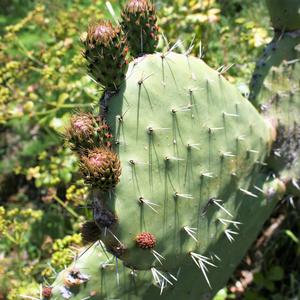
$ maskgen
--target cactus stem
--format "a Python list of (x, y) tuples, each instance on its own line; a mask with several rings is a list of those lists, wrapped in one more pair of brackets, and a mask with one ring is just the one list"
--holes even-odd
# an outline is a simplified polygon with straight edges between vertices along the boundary
[(190, 252), (190, 255), (193, 260), (197, 266), (202, 272), (209, 287), (212, 289), (212, 287), (209, 280), (207, 275), (208, 269), (206, 265), (206, 264), (214, 267), (218, 267), (212, 263), (211, 263), (209, 258), (193, 252)]
[(161, 260), (161, 259), (165, 260), (165, 259), (161, 254), (156, 251), (152, 249), (151, 252), (157, 261), (162, 265), (163, 264)]
[(188, 226), (184, 226), (184, 228), (183, 228), (189, 236), (197, 242), (198, 242), (197, 238), (195, 237), (197, 229), (198, 228), (193, 228)]
[(145, 204), (146, 205), (156, 213), (159, 214), (158, 211), (152, 206), (160, 207), (159, 205), (154, 203), (149, 200), (145, 199), (142, 197), (140, 197), (139, 200), (138, 200), (141, 205)]
[(258, 198), (259, 197), (255, 194), (250, 192), (250, 191), (240, 188), (239, 190), (245, 194), (254, 198)]
[(211, 198), (212, 203), (213, 203), (217, 206), (227, 214), (231, 217), (233, 217), (231, 213), (223, 207), (223, 205), (218, 202), (221, 202), (222, 204), (222, 200), (213, 198)]
[(233, 235), (238, 235), (238, 232), (233, 231), (229, 229), (226, 229), (225, 232), (225, 234), (230, 243), (231, 243), (235, 240), (234, 239)]

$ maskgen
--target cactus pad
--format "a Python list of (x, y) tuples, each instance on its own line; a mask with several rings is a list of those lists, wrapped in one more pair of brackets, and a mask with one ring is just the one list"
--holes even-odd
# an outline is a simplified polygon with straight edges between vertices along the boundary
[(251, 85), (252, 91), (249, 99), (261, 110), (265, 117), (271, 120), (271, 122), (277, 126), (277, 139), (273, 146), (272, 155), (269, 160), (270, 165), (280, 176), (286, 182), (290, 182), (289, 186), (293, 193), (300, 193), (299, 181), (300, 177), (300, 166), (299, 162), (300, 156), (300, 123), (299, 119), (300, 109), (300, 38), (299, 34), (288, 33), (284, 34), (276, 34), (275, 38), (266, 48), (263, 55), (257, 64), (255, 72), (253, 76)]
[[(218, 72), (211, 69), (201, 59), (169, 52), (143, 56), (130, 64), (125, 83), (117, 94), (108, 100), (107, 120), (114, 138), (114, 147), (122, 166), (121, 180), (113, 191), (99, 193), (94, 203), (99, 216), (103, 210), (109, 212), (115, 222), (104, 224), (97, 221), (94, 207), (94, 219), (101, 228), (101, 242), (97, 242), (70, 267), (61, 274), (54, 284), (54, 294), (59, 299), (69, 295), (74, 299), (81, 299), (94, 295), (92, 299), (152, 299), (162, 294), (161, 299), (209, 299), (224, 285), (252, 242), (284, 191), (284, 184), (277, 180), (267, 183), (263, 170), (264, 161), (271, 148), (272, 140), (269, 126), (250, 103), (240, 95), (237, 89), (226, 81)], [(63, 282), (74, 267), (89, 279), (76, 289), (65, 286)]]
[(268, 8), (270, 13), (271, 19), (273, 26), (276, 30), (283, 31), (292, 31), (300, 29), (300, 0), (266, 0)]

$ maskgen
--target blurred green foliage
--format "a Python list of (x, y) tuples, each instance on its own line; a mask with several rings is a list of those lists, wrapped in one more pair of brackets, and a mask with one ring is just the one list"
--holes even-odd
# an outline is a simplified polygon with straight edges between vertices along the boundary
[[(112, 18), (103, 0), (0, 0), (0, 194), (0, 299), (20, 299), (20, 295), (36, 296), (42, 282), (52, 282), (52, 276), (70, 262), (82, 245), (79, 230), (80, 225), (91, 213), (86, 209), (87, 189), (77, 175), (78, 168), (76, 158), (64, 145), (62, 134), (70, 115), (77, 109), (87, 111), (96, 106), (101, 92), (87, 76), (81, 52), (80, 36), (91, 20), (103, 17)], [(200, 56), (214, 68), (233, 65), (224, 76), (236, 85), (247, 95), (247, 87), (257, 57), (272, 35), (269, 25), (269, 19), (263, 1), (239, 0), (162, 0), (156, 2), (161, 30), (159, 50), (170, 47), (180, 40), (176, 51), (183, 52), (189, 51)], [(287, 212), (292, 215), (272, 241), (271, 247), (262, 250), (263, 262), (257, 270), (251, 286), (244, 294), (245, 299), (279, 299), (276, 295), (286, 295), (286, 299), (299, 296), (299, 273), (292, 262), (291, 256), (299, 258), (299, 207)], [(230, 286), (220, 292), (216, 299), (237, 299)], [(124, 1), (110, 1), (118, 16), (120, 6)], [(265, 295), (275, 294), (272, 298)]]

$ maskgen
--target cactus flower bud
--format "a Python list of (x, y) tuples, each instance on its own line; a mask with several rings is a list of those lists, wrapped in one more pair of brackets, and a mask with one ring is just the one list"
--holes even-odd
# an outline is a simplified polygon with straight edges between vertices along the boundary
[(136, 57), (145, 54), (150, 54), (155, 52), (156, 47), (158, 43), (158, 27), (156, 24), (157, 20), (156, 13), (154, 6), (149, 0), (129, 0), (125, 6), (122, 13), (122, 27), (124, 32), (127, 33), (127, 37), (130, 48), (131, 54)]
[(88, 63), (88, 71), (90, 75), (94, 80), (107, 89), (113, 91), (118, 90), (125, 77), (128, 62), (126, 58), (128, 50), (125, 37), (122, 34), (120, 27), (114, 27), (110, 21), (101, 20), (90, 25), (86, 36), (82, 39), (85, 49), (83, 55), (86, 59)]
[(144, 232), (138, 235), (137, 235), (135, 239), (136, 243), (137, 246), (143, 249), (151, 249), (155, 247), (156, 243), (156, 239), (154, 235), (148, 232)]
[(109, 190), (115, 187), (119, 181), (121, 173), (121, 168), (119, 159), (117, 155), (113, 152), (107, 148), (96, 148), (89, 151), (88, 154), (81, 157), (81, 161), (80, 168), (85, 181), (87, 184), (91, 184), (93, 187), (98, 188), (103, 191)]

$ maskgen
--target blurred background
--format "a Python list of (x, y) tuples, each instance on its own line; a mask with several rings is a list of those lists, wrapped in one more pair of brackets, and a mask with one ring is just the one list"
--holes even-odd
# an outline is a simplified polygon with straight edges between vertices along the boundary
[[(37, 297), (41, 282), (51, 284), (57, 273), (71, 262), (76, 252), (83, 246), (79, 232), (80, 225), (91, 216), (89, 210), (85, 208), (87, 189), (78, 175), (76, 158), (63, 143), (63, 132), (70, 115), (77, 110), (89, 110), (97, 104), (101, 92), (86, 74), (85, 63), (81, 55), (80, 35), (86, 30), (88, 22), (100, 18), (113, 18), (114, 12), (118, 17), (122, 1), (81, 0), (0, 0), (0, 299), (21, 299), (21, 295)], [(194, 55), (200, 56), (213, 68), (233, 65), (225, 75), (229, 81), (237, 85), (243, 95), (248, 95), (248, 85), (256, 60), (273, 35), (264, 1), (242, 0), (165, 0), (156, 2), (161, 32), (160, 50), (181, 40), (180, 46), (175, 51), (184, 52), (189, 48)], [(300, 299), (300, 219), (300, 206), (292, 199), (283, 199), (226, 287), (219, 292), (215, 299), (251, 299), (260, 300)]]

